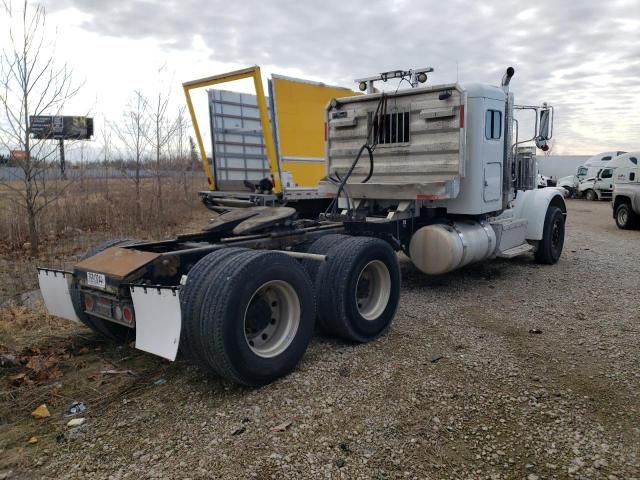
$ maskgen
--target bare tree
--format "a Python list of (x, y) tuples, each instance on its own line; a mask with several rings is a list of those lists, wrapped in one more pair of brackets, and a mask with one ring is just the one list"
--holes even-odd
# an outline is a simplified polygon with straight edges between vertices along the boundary
[(148, 151), (149, 145), (150, 120), (148, 114), (148, 102), (140, 91), (135, 91), (128, 104), (127, 108), (123, 114), (122, 122), (115, 126), (115, 132), (122, 145), (126, 151), (124, 156), (133, 161), (134, 167), (134, 171), (131, 175), (126, 169), (126, 162), (123, 166), (123, 171), (126, 177), (131, 179), (134, 183), (135, 187), (135, 194), (136, 206), (135, 210), (136, 222), (140, 223), (142, 219), (141, 196), (141, 186), (143, 165), (145, 157)]
[(102, 143), (101, 153), (103, 158), (102, 165), (103, 163), (105, 186), (105, 197), (108, 203), (111, 200), (109, 187), (110, 171), (110, 162), (112, 159), (112, 139), (113, 129), (111, 124), (110, 124), (105, 117), (101, 133)]
[[(156, 204), (159, 212), (162, 212), (164, 204), (162, 190), (162, 159), (169, 144), (176, 133), (178, 126), (177, 119), (170, 119), (168, 115), (168, 110), (170, 99), (170, 94), (159, 91), (152, 105), (147, 106), (150, 117), (151, 127), (148, 139), (154, 153), (157, 185), (157, 200)], [(159, 73), (165, 68), (162, 66)]]
[(48, 35), (45, 9), (39, 5), (31, 6), (24, 0), (21, 9), (14, 10), (11, 0), (3, 0), (1, 11), (9, 20), (9, 28), (6, 32), (7, 41), (2, 40), (2, 51), (0, 55), (0, 144), (9, 150), (24, 152), (14, 156), (14, 162), (20, 173), (15, 178), (23, 183), (18, 187), (15, 182), (3, 181), (4, 185), (12, 191), (14, 200), (26, 213), (32, 255), (38, 254), (39, 238), (37, 225), (38, 217), (47, 205), (58, 198), (65, 186), (50, 189), (44, 196), (47, 171), (51, 157), (55, 156), (56, 147), (44, 141), (29, 138), (30, 115), (57, 115), (67, 100), (76, 94), (80, 87), (72, 84), (72, 72), (65, 63), (61, 66), (55, 65), (55, 46)]
[(185, 200), (189, 201), (189, 186), (188, 182), (190, 174), (190, 157), (187, 142), (189, 125), (185, 117), (185, 108), (180, 106), (175, 121), (175, 130), (168, 147), (169, 157), (172, 161), (172, 165), (181, 175), (182, 188), (185, 196)]

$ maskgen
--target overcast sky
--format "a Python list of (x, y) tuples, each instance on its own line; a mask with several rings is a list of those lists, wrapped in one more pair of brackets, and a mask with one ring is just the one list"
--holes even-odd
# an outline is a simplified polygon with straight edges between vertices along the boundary
[[(352, 79), (391, 69), (430, 66), (436, 70), (429, 80), (432, 84), (454, 81), (498, 83), (505, 68), (510, 65), (517, 70), (511, 86), (518, 103), (552, 103), (556, 108), (554, 154), (589, 154), (607, 150), (640, 150), (640, 0), (566, 2), (557, 0), (487, 2), (454, 0), (442, 1), (369, 0), (361, 2), (342, 0), (305, 1), (225, 0), (45, 0), (49, 23), (58, 27), (58, 58), (67, 61), (86, 83), (81, 95), (69, 106), (69, 114), (90, 111), (97, 117), (118, 118), (130, 92), (137, 88), (152, 94), (159, 88), (172, 88), (176, 105), (183, 101), (180, 82), (255, 64), (262, 65), (264, 73), (279, 73), (353, 87)], [(204, 96), (199, 99), (199, 111), (206, 112)]]

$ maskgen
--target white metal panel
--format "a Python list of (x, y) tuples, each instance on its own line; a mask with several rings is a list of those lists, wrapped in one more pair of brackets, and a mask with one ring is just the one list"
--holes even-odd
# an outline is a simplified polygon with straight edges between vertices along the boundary
[(502, 163), (492, 162), (494, 163), (486, 163), (484, 170), (484, 181), (485, 179), (483, 197), (485, 202), (491, 202), (500, 200), (501, 196), (502, 174)]
[[(460, 177), (464, 174), (465, 143), (463, 121), (464, 92), (457, 84), (444, 86), (416, 88), (388, 95), (386, 106), (387, 120), (384, 137), (376, 146), (373, 175), (365, 185), (361, 183), (369, 171), (369, 161), (365, 151), (348, 182), (351, 195), (356, 198), (415, 198), (423, 195), (430, 198), (455, 198)], [(373, 141), (368, 137), (373, 116), (380, 99), (380, 94), (340, 99), (342, 107), (328, 111), (328, 129), (327, 156), (330, 173), (338, 173), (341, 177), (348, 171), (361, 145)]]
[(79, 323), (81, 323), (76, 313), (71, 300), (69, 288), (72, 277), (72, 273), (47, 269), (38, 269), (38, 279), (41, 292), (48, 312), (52, 315), (64, 318)]
[(136, 338), (135, 347), (143, 351), (174, 361), (178, 351), (181, 328), (181, 312), (178, 289), (174, 288), (160, 287), (137, 287), (130, 287), (135, 312), (136, 330)]
[(257, 181), (270, 175), (255, 95), (214, 89), (208, 91), (209, 100), (213, 155), (215, 163), (215, 172), (217, 188), (224, 190), (241, 190), (245, 188), (242, 184), (243, 180)]

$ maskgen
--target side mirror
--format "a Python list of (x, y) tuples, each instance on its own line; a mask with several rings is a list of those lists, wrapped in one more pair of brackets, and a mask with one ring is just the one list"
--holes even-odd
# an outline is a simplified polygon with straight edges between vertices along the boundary
[(547, 108), (540, 111), (539, 126), (539, 137), (545, 140), (550, 140), (552, 135), (552, 128), (551, 124), (552, 120), (551, 109)]

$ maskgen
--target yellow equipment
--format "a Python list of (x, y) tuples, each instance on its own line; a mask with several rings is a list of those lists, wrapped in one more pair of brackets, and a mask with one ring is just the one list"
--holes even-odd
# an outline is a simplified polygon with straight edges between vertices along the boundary
[[(183, 86), (196, 137), (208, 182), (209, 192), (200, 192), (206, 206), (212, 207), (208, 200), (215, 199), (214, 203), (229, 206), (249, 206), (257, 203), (270, 204), (307, 199), (318, 199), (317, 190), (320, 179), (326, 175), (324, 144), (325, 136), (325, 108), (331, 99), (357, 95), (351, 89), (331, 86), (321, 83), (275, 75), (269, 80), (269, 99), (265, 98), (259, 66), (254, 67), (187, 82)], [(268, 192), (261, 192), (257, 195), (249, 189), (235, 188), (233, 192), (221, 191), (225, 179), (217, 177), (215, 161), (213, 170), (208, 160), (190, 93), (194, 89), (212, 86), (247, 78), (253, 78), (264, 149), (268, 165), (268, 172), (273, 188)], [(273, 113), (273, 121), (269, 122), (269, 107)]]

